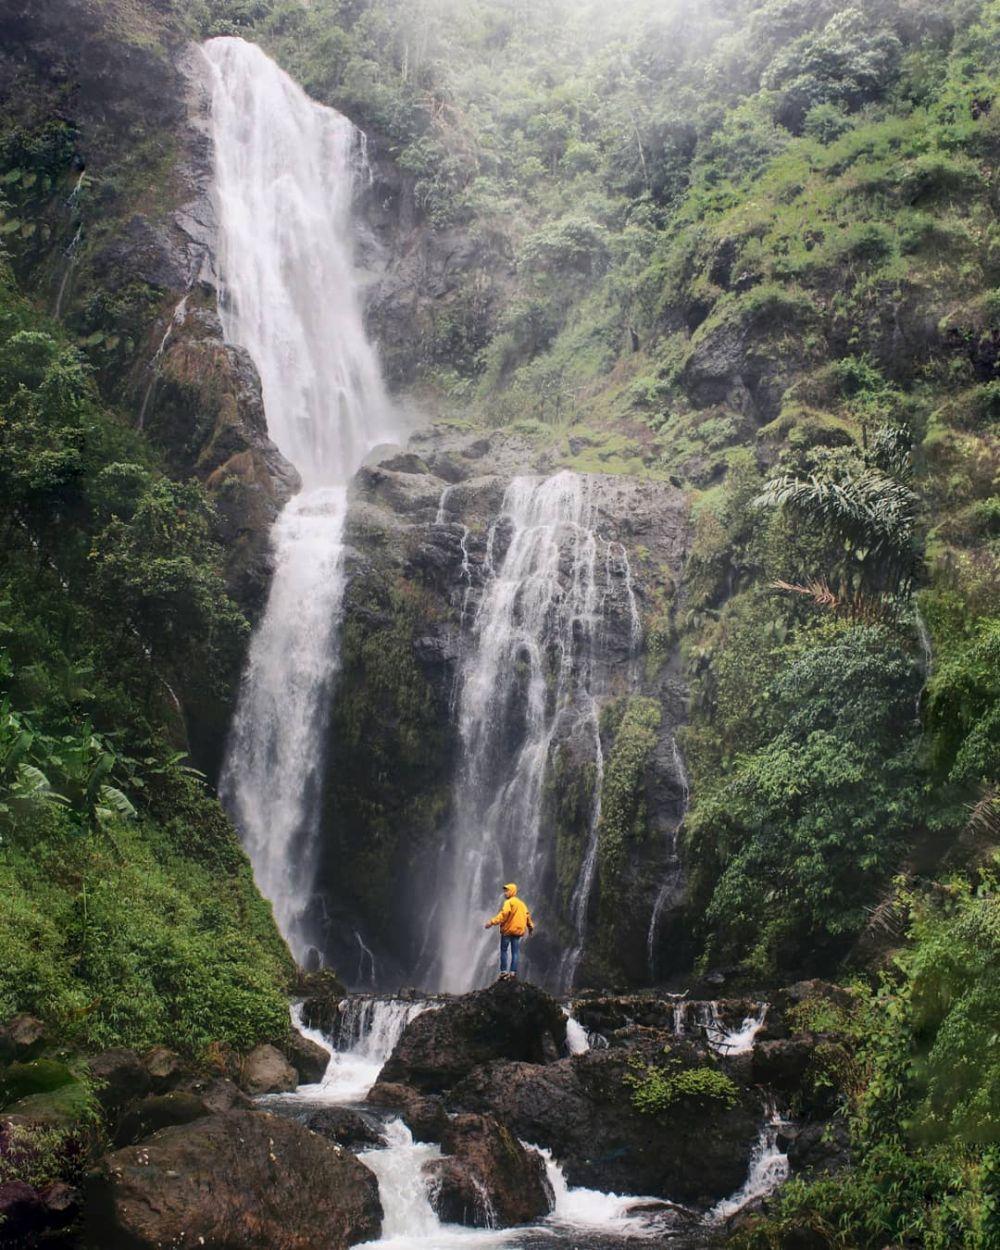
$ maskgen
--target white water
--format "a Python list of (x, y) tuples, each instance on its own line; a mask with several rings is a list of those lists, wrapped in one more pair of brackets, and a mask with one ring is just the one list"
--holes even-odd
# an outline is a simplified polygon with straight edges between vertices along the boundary
[(297, 1099), (313, 1104), (362, 1102), (409, 1022), (434, 1005), (418, 1000), (350, 998), (342, 1005), (336, 1036), (332, 1041), (318, 1030), (308, 1028), (303, 1024), (300, 1004), (292, 1008), (292, 1019), (295, 1027), (326, 1050), (331, 1058), (320, 1083), (299, 1086), (294, 1094), (280, 1096), (282, 1100)]
[[(431, 1206), (431, 1181), (423, 1173), (424, 1164), (441, 1156), (439, 1146), (415, 1142), (409, 1129), (397, 1118), (385, 1124), (386, 1146), (365, 1152), (362, 1157), (378, 1178), (385, 1219), (381, 1240), (367, 1245), (398, 1250), (491, 1250), (503, 1246), (523, 1250), (549, 1245), (577, 1246), (582, 1236), (591, 1245), (635, 1239), (659, 1245), (670, 1244), (671, 1233), (679, 1233), (681, 1246), (688, 1243), (684, 1234), (696, 1232), (694, 1213), (684, 1213), (657, 1198), (615, 1194), (571, 1186), (549, 1150), (524, 1144), (542, 1154), (555, 1203), (548, 1217), (529, 1227), (499, 1231), (442, 1224)], [(269, 1096), (264, 1103), (311, 1109), (324, 1104), (361, 1103), (411, 1019), (438, 1006), (435, 1002), (355, 996), (342, 1002), (334, 1039), (303, 1026), (301, 1004), (292, 1009), (292, 1025), (329, 1052), (330, 1061), (321, 1083), (301, 1086), (292, 1094)], [(736, 1193), (720, 1202), (702, 1218), (705, 1225), (717, 1224), (773, 1189), (788, 1176), (787, 1158), (777, 1149), (777, 1136), (785, 1123), (770, 1104), (759, 1137), (752, 1151), (747, 1179)], [(586, 1033), (570, 1016), (567, 1023), (571, 1053), (587, 1048)], [(484, 1207), (488, 1213), (488, 1197), (484, 1193)]]
[(780, 1151), (776, 1140), (785, 1123), (773, 1103), (766, 1107), (765, 1119), (759, 1137), (752, 1150), (747, 1179), (741, 1189), (715, 1206), (707, 1217), (709, 1223), (720, 1223), (730, 1218), (749, 1204), (768, 1195), (789, 1176), (789, 1162), (786, 1154)]
[(204, 45), (213, 80), (212, 117), (219, 230), (219, 309), (227, 339), (246, 348), (259, 371), (269, 435), (302, 476), (303, 493), (286, 506), (273, 531), (274, 574), (263, 618), (252, 642), (220, 782), (220, 793), (243, 836), (260, 890), (271, 900), (280, 929), (300, 962), (320, 939), (309, 911), (317, 864), (325, 721), (336, 668), (337, 629), (343, 592), (342, 543), (347, 484), (371, 448), (397, 437), (396, 418), (383, 386), (375, 351), (365, 335), (352, 256), (351, 201), (363, 160), (355, 128), (337, 112), (316, 104), (258, 48), (240, 39), (219, 38)]
[(695, 1004), (697, 1022), (704, 1030), (707, 1043), (719, 1053), (730, 1056), (748, 1053), (753, 1049), (756, 1037), (765, 1024), (769, 1005), (765, 1001), (758, 1004), (753, 1015), (745, 1017), (737, 1029), (729, 1029), (721, 1018), (717, 1003), (713, 1001)]
[(622, 1237), (651, 1237), (659, 1231), (656, 1222), (646, 1215), (631, 1214), (635, 1207), (660, 1204), (661, 1199), (619, 1195), (585, 1188), (573, 1188), (569, 1186), (562, 1170), (553, 1160), (549, 1151), (543, 1148), (536, 1148), (545, 1160), (548, 1178), (554, 1194), (555, 1204), (548, 1223), (577, 1232), (584, 1230)]
[(574, 1018), (567, 1013), (566, 1032), (567, 1049), (572, 1056), (584, 1053), (590, 1049), (590, 1043), (586, 1029)]
[[(582, 949), (595, 868), (601, 768), (594, 648), (615, 596), (597, 552), (604, 541), (595, 532), (589, 479), (566, 471), (549, 478), (516, 478), (507, 489), (500, 515), (488, 533), (485, 569), (488, 578), (472, 627), (472, 644), (462, 666), (458, 714), (463, 763), (455, 794), (456, 820), (446, 847), (444, 909), (437, 930), (443, 935), (432, 975), (441, 988), (462, 993), (482, 981), (495, 957), (496, 933), (483, 933), (482, 922), (497, 909), (501, 885), (510, 879), (519, 882), (530, 908), (532, 882), (540, 882), (550, 847), (542, 829), (544, 782), (556, 738), (568, 737), (595, 762), (596, 781), (588, 837), (571, 915), (577, 939), (558, 974), (564, 988), (571, 984)], [(624, 595), (633, 639), (638, 634), (638, 614), (629, 582)], [(442, 521), (447, 515), (447, 491), (438, 512)], [(498, 562), (496, 552), (504, 540), (508, 544)]]

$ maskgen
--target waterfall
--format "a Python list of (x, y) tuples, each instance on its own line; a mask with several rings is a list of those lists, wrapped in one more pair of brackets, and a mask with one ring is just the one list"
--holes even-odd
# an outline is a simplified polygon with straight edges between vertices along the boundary
[(352, 252), (351, 198), (364, 161), (358, 133), (345, 117), (314, 102), (257, 47), (237, 38), (218, 38), (204, 45), (212, 76), (212, 119), (218, 223), (219, 310), (227, 340), (246, 348), (259, 372), (269, 435), (299, 472), (304, 491), (286, 506), (272, 532), (273, 578), (263, 618), (252, 640), (220, 781), (220, 795), (241, 833), (261, 892), (273, 903), (276, 921), (300, 962), (320, 939), (309, 913), (318, 857), (324, 732), (336, 663), (337, 628), (343, 596), (342, 540), (348, 483), (372, 447), (396, 437), (396, 417), (384, 388), (375, 351), (365, 335)]
[[(508, 485), (500, 515), (488, 533), (485, 565), (486, 583), (471, 629), (471, 643), (462, 665), (458, 713), (463, 762), (455, 793), (455, 821), (446, 844), (442, 876), (445, 892), (435, 969), (440, 987), (463, 993), (481, 980), (488, 966), (497, 935), (483, 933), (482, 920), (495, 910), (503, 881), (518, 881), (530, 908), (533, 889), (540, 888), (552, 849), (542, 830), (544, 785), (554, 742), (569, 737), (591, 755), (597, 772), (592, 813), (572, 910), (577, 946), (568, 953), (560, 979), (570, 984), (581, 952), (596, 862), (601, 763), (595, 654), (612, 605), (617, 601), (598, 551), (608, 545), (595, 533), (590, 480), (568, 471), (546, 478), (518, 477)], [(638, 617), (630, 582), (626, 582), (625, 609), (630, 615), (630, 636), (635, 639)], [(439, 517), (447, 514), (447, 498), (443, 497)]]

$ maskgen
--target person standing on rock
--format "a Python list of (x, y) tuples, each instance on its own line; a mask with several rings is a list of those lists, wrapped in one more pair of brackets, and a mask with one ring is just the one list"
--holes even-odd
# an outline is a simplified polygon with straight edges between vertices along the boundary
[[(531, 934), (535, 928), (527, 905), (517, 895), (517, 884), (509, 883), (504, 886), (504, 901), (499, 912), (483, 926), (487, 929), (499, 925), (500, 929), (500, 979), (513, 979), (517, 976), (520, 942), (525, 933)], [(508, 959), (508, 951), (510, 956), (510, 972), (507, 971)]]

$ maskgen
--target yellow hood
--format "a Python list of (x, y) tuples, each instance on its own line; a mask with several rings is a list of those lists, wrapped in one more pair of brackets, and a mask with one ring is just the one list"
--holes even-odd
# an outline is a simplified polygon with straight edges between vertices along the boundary
[(510, 898), (516, 897), (518, 886), (514, 883), (509, 883), (503, 886), (505, 897)]

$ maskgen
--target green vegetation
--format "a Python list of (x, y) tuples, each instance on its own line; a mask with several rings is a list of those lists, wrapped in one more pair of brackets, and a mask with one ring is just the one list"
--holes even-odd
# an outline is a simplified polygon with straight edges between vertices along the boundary
[(734, 1107), (738, 1100), (738, 1090), (731, 1078), (717, 1068), (708, 1066), (685, 1068), (679, 1059), (668, 1060), (665, 1065), (633, 1063), (634, 1071), (625, 1075), (625, 1083), (631, 1088), (631, 1104), (642, 1114), (657, 1115), (676, 1108), (677, 1104), (701, 1105), (716, 1103), (727, 1109)]
[(779, 1250), (809, 1232), (821, 1246), (853, 1245), (870, 1250), (890, 1244), (913, 1244), (936, 1250), (955, 1247), (983, 1250), (996, 1244), (998, 1232), (997, 1195), (997, 1145), (1000, 1126), (1000, 1074), (993, 1041), (997, 1030), (998, 894), (993, 872), (984, 872), (975, 890), (961, 877), (939, 885), (932, 893), (900, 887), (892, 901), (905, 926), (907, 944), (894, 958), (894, 967), (872, 988), (859, 987), (854, 1005), (847, 1010), (806, 1002), (803, 1026), (830, 1029), (842, 1039), (837, 1058), (820, 1076), (837, 1093), (850, 1133), (853, 1161), (851, 1170), (813, 1181), (793, 1180), (782, 1192), (771, 1214), (754, 1221), (735, 1241), (740, 1250)]
[(0, 1019), (24, 1010), (45, 1018), (65, 1043), (90, 1047), (168, 1043), (198, 1057), (219, 1041), (243, 1048), (283, 1034), (288, 1024), (283, 989), (289, 960), (228, 823), (184, 758), (180, 697), (232, 688), (247, 627), (221, 581), (212, 509), (199, 488), (163, 478), (142, 442), (101, 405), (87, 366), (59, 330), (14, 293), (7, 274), (0, 276), (0, 523), (5, 545), (0, 601)]

